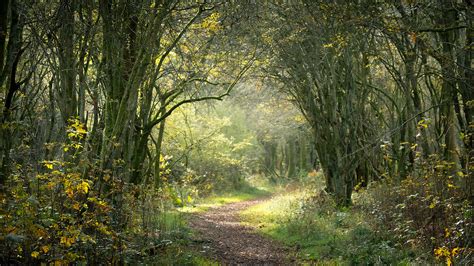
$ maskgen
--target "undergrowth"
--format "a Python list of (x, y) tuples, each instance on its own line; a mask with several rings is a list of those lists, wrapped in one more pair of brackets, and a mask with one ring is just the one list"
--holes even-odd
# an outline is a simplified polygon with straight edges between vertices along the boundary
[[(180, 205), (176, 206), (176, 202), (168, 200), (162, 201), (157, 200), (153, 203), (162, 206), (148, 206), (147, 210), (160, 209), (164, 211), (157, 213), (149, 213), (144, 217), (153, 217), (146, 223), (155, 228), (147, 228), (142, 232), (156, 232), (156, 235), (142, 234), (139, 232), (133, 232), (132, 236), (141, 236), (140, 240), (136, 239), (130, 242), (135, 244), (127, 247), (127, 263), (140, 262), (145, 264), (162, 265), (218, 265), (218, 263), (201, 255), (200, 252), (203, 248), (202, 243), (195, 243), (194, 237), (194, 233), (188, 226), (188, 220), (192, 218), (191, 214), (193, 213), (206, 211), (210, 208), (218, 207), (227, 204), (249, 200), (270, 195), (271, 188), (267, 187), (262, 187), (258, 188), (244, 182), (239, 189), (232, 191), (216, 193), (204, 198), (195, 198), (191, 201), (185, 202), (184, 206)], [(137, 224), (132, 228), (137, 228), (140, 232), (143, 225)], [(136, 222), (139, 223), (143, 221), (137, 217)]]
[(145, 244), (143, 242), (136, 248), (141, 248), (139, 252), (132, 247), (127, 248), (126, 264), (130, 264), (140, 262), (146, 265), (150, 264), (157, 265), (211, 265), (207, 259), (203, 257), (192, 249), (189, 248), (189, 243), (192, 242), (190, 229), (186, 225), (184, 217), (180, 214), (176, 212), (169, 212), (162, 214), (159, 223), (163, 228), (163, 234), (154, 238), (148, 238)]
[(417, 168), (406, 178), (399, 181), (390, 177), (373, 185), (368, 190), (371, 196), (365, 205), (367, 212), (370, 212), (377, 222), (379, 231), (385, 231), (389, 233), (402, 245), (411, 246), (423, 251), (420, 255), (431, 258), (435, 257), (437, 262), (441, 262), (447, 265), (470, 265), (474, 264), (473, 245), (474, 213), (472, 195), (468, 188), (472, 185), (469, 176), (472, 172), (472, 168), (461, 169), (452, 163), (442, 160), (436, 155), (421, 159), (418, 155)]
[(408, 264), (416, 261), (414, 251), (398, 246), (391, 236), (376, 231), (367, 214), (363, 209), (355, 207), (344, 209), (337, 208), (331, 198), (323, 192), (314, 193), (314, 191), (321, 191), (322, 185), (319, 181), (311, 184), (304, 184), (305, 190), (296, 190), (274, 197), (270, 200), (254, 206), (240, 213), (244, 223), (254, 227), (263, 234), (271, 237), (294, 249), (298, 258), (304, 262), (322, 264), (349, 264), (353, 265), (366, 264)]
[[(200, 254), (203, 248), (202, 243), (195, 242), (194, 237), (194, 233), (188, 226), (188, 220), (192, 218), (191, 214), (193, 213), (206, 211), (210, 208), (218, 207), (227, 204), (254, 199), (271, 195), (277, 188), (271, 186), (258, 177), (240, 183), (238, 188), (226, 191), (216, 192), (206, 197), (200, 198), (193, 198), (188, 201), (183, 201), (177, 204), (175, 200), (153, 201), (146, 200), (146, 201), (159, 206), (149, 206), (145, 210), (161, 209), (164, 212), (144, 215), (146, 217), (153, 217), (146, 223), (156, 228), (147, 228), (146, 232), (153, 231), (158, 233), (155, 235), (142, 235), (141, 241), (136, 240), (131, 243), (140, 243), (135, 247), (127, 247), (127, 258), (129, 263), (140, 261), (145, 264), (162, 265), (218, 265), (217, 262), (205, 257)], [(141, 218), (137, 217), (136, 222), (142, 222)], [(135, 228), (140, 228), (144, 226), (136, 224)], [(135, 236), (140, 235), (138, 232), (133, 232)]]

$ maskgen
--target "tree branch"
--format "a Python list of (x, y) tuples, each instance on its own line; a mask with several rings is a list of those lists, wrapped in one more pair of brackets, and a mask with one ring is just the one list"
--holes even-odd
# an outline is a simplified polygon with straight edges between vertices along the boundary
[(183, 100), (179, 102), (173, 106), (161, 116), (156, 118), (149, 123), (144, 127), (144, 131), (150, 133), (154, 126), (155, 126), (168, 117), (175, 110), (182, 105), (188, 103), (198, 102), (208, 100), (222, 100), (224, 97), (229, 95), (232, 90), (241, 79), (245, 73), (249, 70), (256, 58), (256, 53), (254, 52), (251, 59), (241, 70), (233, 81), (227, 88), (225, 92), (217, 96), (209, 96), (198, 98), (189, 99)]
[(188, 22), (180, 32), (173, 42), (164, 53), (161, 57), (157, 67), (157, 72), (159, 72), (165, 59), (169, 54), (176, 46), (181, 39), (187, 31), (188, 29), (204, 11), (204, 10), (201, 4), (198, 11), (194, 17), (189, 21)]

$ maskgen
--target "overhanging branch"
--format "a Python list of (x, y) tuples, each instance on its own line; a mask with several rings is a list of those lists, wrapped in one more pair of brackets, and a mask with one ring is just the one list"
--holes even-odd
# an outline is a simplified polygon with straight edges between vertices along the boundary
[[(250, 68), (253, 64), (256, 58), (256, 53), (254, 52), (251, 59), (240, 71), (236, 77), (230, 85), (227, 88), (224, 93), (217, 96), (209, 96), (197, 98), (190, 99), (186, 99), (179, 102), (174, 105), (167, 111), (161, 116), (156, 118), (149, 123), (144, 127), (144, 131), (150, 133), (154, 126), (155, 126), (172, 114), (172, 112), (181, 106), (188, 103), (199, 102), (209, 100), (223, 100), (224, 97), (229, 96), (232, 90)], [(208, 83), (207, 81), (202, 80), (200, 81)]]

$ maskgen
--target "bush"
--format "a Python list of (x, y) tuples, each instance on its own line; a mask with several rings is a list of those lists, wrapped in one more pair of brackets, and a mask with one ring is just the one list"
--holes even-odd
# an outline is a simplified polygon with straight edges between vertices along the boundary
[(368, 208), (378, 221), (380, 231), (388, 230), (397, 240), (399, 245), (408, 245), (423, 250), (427, 257), (434, 256), (437, 260), (446, 262), (448, 265), (454, 262), (465, 264), (473, 264), (472, 249), (473, 207), (469, 201), (464, 187), (468, 177), (463, 171), (457, 170), (454, 164), (442, 160), (437, 156), (433, 155), (425, 160), (419, 157), (417, 166), (410, 176), (399, 182), (389, 178), (377, 184), (370, 190), (373, 198), (372, 203)]
[[(126, 184), (121, 178), (115, 177), (107, 170), (102, 171), (91, 162), (82, 160), (83, 144), (85, 133), (84, 126), (77, 120), (71, 120), (68, 130), (68, 138), (66, 143), (54, 143), (64, 153), (61, 159), (17, 164), (6, 185), (7, 189), (0, 194), (0, 264), (66, 264), (79, 263), (100, 264), (106, 261), (111, 264), (142, 261), (154, 253), (165, 253), (169, 245), (176, 249), (176, 243), (185, 238), (188, 233), (185, 228), (184, 219), (174, 211), (173, 201), (177, 199), (175, 190), (167, 183), (159, 191), (152, 186)], [(163, 178), (169, 175), (168, 166), (163, 159)]]
[(26, 262), (30, 263), (45, 262), (66, 263), (86, 259), (86, 253), (88, 261), (98, 261), (106, 257), (113, 261), (108, 255), (118, 248), (116, 232), (112, 229), (110, 216), (112, 209), (110, 204), (102, 198), (94, 187), (95, 177), (84, 178), (80, 174), (69, 168), (66, 162), (43, 162), (46, 171), (40, 174), (24, 171), (21, 167), (11, 176), (9, 186), (10, 195), (1, 201), (2, 216), (0, 220), (2, 230), (0, 235), (7, 236), (0, 242), (1, 250), (1, 259), (5, 263), (15, 263)]

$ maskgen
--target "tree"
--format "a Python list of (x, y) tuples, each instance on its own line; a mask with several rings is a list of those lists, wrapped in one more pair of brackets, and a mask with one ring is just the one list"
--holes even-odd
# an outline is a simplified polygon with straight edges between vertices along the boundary
[[(16, 140), (14, 123), (15, 119), (13, 111), (15, 95), (18, 94), (21, 82), (18, 78), (18, 69), (21, 56), (24, 51), (23, 44), (23, 38), (24, 16), (20, 10), (20, 4), (16, 1), (3, 1), (0, 7), (1, 12), (0, 27), (0, 88), (4, 98), (2, 104), (2, 109), (0, 135), (1, 138), (0, 143), (1, 150), (0, 159), (0, 191), (3, 191), (5, 183), (10, 173), (11, 162), (10, 159), (10, 153)], [(5, 49), (6, 44), (6, 52), (4, 55)]]
[[(319, 160), (325, 175), (328, 192), (334, 195), (336, 202), (340, 205), (348, 205), (351, 201), (351, 195), (356, 179), (356, 170), (364, 161), (358, 152), (358, 148), (363, 141), (363, 136), (354, 137), (354, 132), (365, 131), (370, 120), (367, 115), (370, 110), (364, 103), (371, 92), (368, 82), (368, 72), (366, 68), (366, 58), (364, 41), (360, 39), (360, 34), (366, 33), (359, 27), (351, 22), (346, 22), (342, 19), (348, 16), (358, 20), (360, 11), (352, 6), (348, 7), (336, 4), (314, 3), (306, 2), (302, 5), (291, 5), (295, 12), (290, 12), (283, 6), (275, 11), (280, 13), (279, 24), (283, 25), (274, 37), (275, 42), (272, 47), (278, 66), (272, 74), (285, 85), (285, 89), (294, 99), (311, 126), (314, 136), (315, 145)], [(338, 10), (328, 14), (328, 10)], [(319, 17), (315, 14), (325, 14)]]

